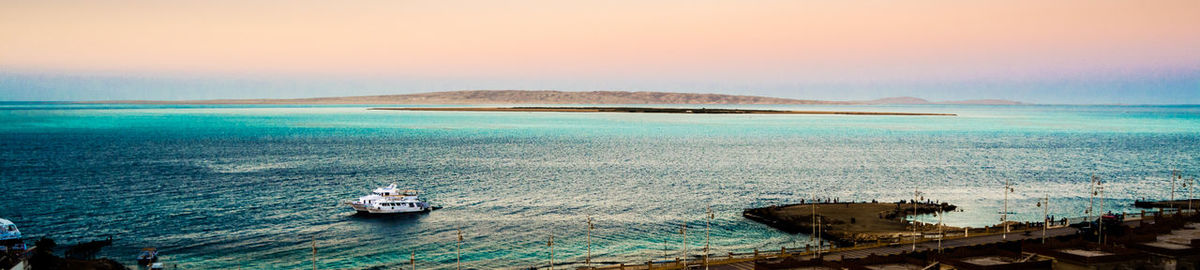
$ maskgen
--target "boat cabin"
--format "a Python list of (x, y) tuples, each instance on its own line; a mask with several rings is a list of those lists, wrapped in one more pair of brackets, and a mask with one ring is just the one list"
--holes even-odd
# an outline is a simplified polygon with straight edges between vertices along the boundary
[(384, 207), (407, 207), (414, 208), (419, 206), (416, 203), (412, 202), (383, 202), (385, 203), (380, 203), (379, 206)]
[(0, 219), (0, 240), (4, 240), (19, 239), (21, 238), (21, 234), (14, 223), (6, 219)]
[(377, 188), (372, 192), (373, 195), (384, 196), (390, 196), (411, 197), (418, 196), (418, 190), (403, 190), (397, 189), (396, 184), (391, 184), (390, 186)]

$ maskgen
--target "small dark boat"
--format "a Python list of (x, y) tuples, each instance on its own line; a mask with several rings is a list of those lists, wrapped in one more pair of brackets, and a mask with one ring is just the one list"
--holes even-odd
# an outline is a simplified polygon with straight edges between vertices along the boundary
[(149, 267), (158, 260), (157, 256), (157, 252), (156, 248), (144, 248), (140, 254), (138, 255), (137, 260), (139, 266), (144, 266)]

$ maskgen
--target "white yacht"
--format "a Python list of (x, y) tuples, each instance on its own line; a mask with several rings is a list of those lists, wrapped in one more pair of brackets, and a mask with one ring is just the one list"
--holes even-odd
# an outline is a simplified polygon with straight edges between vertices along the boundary
[(360, 213), (381, 214), (425, 212), (435, 209), (430, 204), (419, 198), (417, 190), (402, 190), (398, 189), (394, 183), (386, 187), (381, 187), (376, 189), (369, 195), (361, 197), (356, 201), (345, 202)]

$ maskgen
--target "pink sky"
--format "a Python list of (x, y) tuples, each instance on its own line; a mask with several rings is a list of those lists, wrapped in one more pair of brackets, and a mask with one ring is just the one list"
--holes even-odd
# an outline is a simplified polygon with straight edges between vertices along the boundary
[(1196, 74), (1200, 62), (1200, 0), (1133, 1), (1081, 0), (1049, 1), (681, 1), (351, 1), (100, 1), (22, 1), (6, 3), (0, 13), (0, 71), (35, 73), (263, 75), (396, 76), (437, 79), (519, 78), (565, 80), (664, 81), (707, 80), (754, 83), (816, 83), (916, 81), (921, 82), (1158, 76), (1176, 73)]

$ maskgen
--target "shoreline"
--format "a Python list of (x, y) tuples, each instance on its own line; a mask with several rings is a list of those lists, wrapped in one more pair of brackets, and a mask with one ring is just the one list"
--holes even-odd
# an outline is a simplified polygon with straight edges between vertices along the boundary
[(864, 115), (887, 116), (957, 116), (957, 114), (945, 113), (924, 113), (890, 112), (842, 111), (800, 111), (743, 109), (681, 108), (630, 107), (376, 107), (367, 110), (419, 111), (480, 112), (567, 112), (590, 113), (663, 113), (690, 114), (795, 114), (818, 115)]

